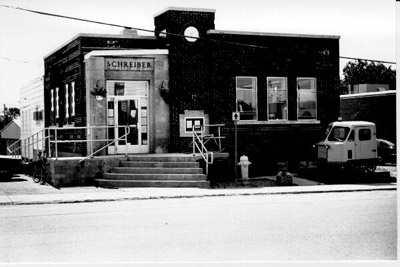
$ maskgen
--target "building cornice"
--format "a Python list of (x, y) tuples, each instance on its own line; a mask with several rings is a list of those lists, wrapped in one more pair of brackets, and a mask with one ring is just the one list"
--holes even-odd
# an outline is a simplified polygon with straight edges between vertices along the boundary
[(340, 39), (340, 36), (334, 35), (322, 35), (302, 34), (283, 33), (279, 33), (259, 32), (237, 31), (233, 31), (213, 30), (209, 30), (208, 29), (207, 34), (211, 34), (230, 35), (243, 35), (260, 36), (281, 37), (286, 37), (307, 38), (314, 38), (335, 39)]
[(178, 11), (195, 12), (212, 13), (216, 13), (216, 10), (214, 9), (196, 8), (192, 8), (178, 7), (168, 7), (163, 10), (155, 14), (154, 17), (157, 17), (169, 11)]

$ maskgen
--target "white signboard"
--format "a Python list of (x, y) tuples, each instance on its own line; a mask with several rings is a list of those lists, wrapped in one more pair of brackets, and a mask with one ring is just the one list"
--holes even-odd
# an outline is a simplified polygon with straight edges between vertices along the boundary
[(232, 115), (232, 120), (235, 121), (239, 121), (240, 119), (240, 113), (238, 112), (233, 112)]

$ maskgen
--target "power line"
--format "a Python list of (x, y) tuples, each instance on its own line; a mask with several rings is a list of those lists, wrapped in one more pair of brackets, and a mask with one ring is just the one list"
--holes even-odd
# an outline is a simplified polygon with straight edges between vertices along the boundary
[(341, 56), (339, 57), (345, 59), (358, 60), (369, 61), (382, 63), (391, 64), (396, 64), (396, 62), (391, 62), (387, 61), (377, 60), (367, 59), (361, 58), (347, 57)]
[[(228, 44), (243, 46), (255, 48), (268, 49), (269, 47), (262, 46), (256, 45), (239, 43), (235, 42), (225, 41), (213, 39), (198, 37), (187, 36), (180, 34), (173, 33), (169, 33), (158, 31), (122, 25), (97, 21), (79, 18), (51, 13), (34, 10), (17, 7), (14, 7), (0, 4), (0, 6), (13, 9), (34, 13), (42, 15), (55, 17), (74, 20), (103, 25), (128, 29), (160, 34), (160, 33), (172, 36), (183, 37), (188, 37), (194, 39), (199, 39), (203, 40), (216, 42)], [(359, 58), (340, 56), (338, 57), (342, 59), (361, 60), (375, 62), (391, 64), (396, 64), (396, 62), (390, 62), (388, 61), (376, 60)], [(28, 63), (30, 62), (25, 62)]]
[(0, 59), (9, 61), (21, 63), (28, 64), (32, 64), (40, 66), (41, 66), (43, 65), (38, 63), (32, 62), (30, 62), (21, 60), (11, 59), (6, 57), (0, 56)]
[(167, 35), (179, 37), (187, 37), (193, 39), (198, 39), (217, 42), (230, 44), (249, 47), (258, 48), (268, 49), (268, 47), (256, 45), (239, 43), (235, 42), (217, 40), (208, 38), (188, 36), (180, 34), (172, 33), (168, 33), (160, 31), (151, 30), (123, 25), (103, 22), (79, 18), (68, 16), (50, 13), (39, 11), (28, 9), (17, 7), (13, 7), (5, 5), (0, 5), (0, 6), (13, 9), (34, 13), (42, 15), (55, 17), (80, 21), (97, 24), (102, 25), (122, 28), (135, 30), (147, 32), (152, 33), (166, 34)]

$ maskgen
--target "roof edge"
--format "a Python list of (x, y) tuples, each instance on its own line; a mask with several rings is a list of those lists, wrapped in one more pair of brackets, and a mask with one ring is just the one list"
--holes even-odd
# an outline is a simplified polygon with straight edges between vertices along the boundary
[(350, 94), (340, 95), (340, 99), (345, 99), (363, 97), (381, 96), (390, 95), (396, 95), (396, 90), (386, 90), (388, 91), (384, 91), (370, 92), (358, 93)]
[(127, 57), (131, 56), (148, 55), (168, 55), (169, 53), (168, 49), (129, 49), (127, 50), (94, 50), (86, 54), (84, 58), (84, 61), (88, 60), (91, 57)]
[(261, 36), (282, 37), (290, 37), (311, 38), (315, 38), (336, 39), (340, 39), (340, 36), (336, 35), (326, 35), (308, 34), (304, 34), (284, 33), (280, 33), (262, 32), (258, 32), (240, 31), (236, 31), (216, 30), (209, 30), (208, 29), (207, 34), (221, 34), (242, 35), (246, 35)]
[(98, 37), (111, 38), (130, 39), (152, 39), (156, 40), (156, 37), (154, 36), (149, 35), (149, 36), (144, 35), (134, 36), (118, 34), (110, 34), (92, 33), (79, 33), (71, 38), (67, 41), (63, 43), (55, 49), (53, 50), (49, 53), (44, 56), (43, 59), (45, 59), (52, 55), (54, 53), (61, 49), (63, 47), (67, 45), (78, 38), (83, 37)]
[(157, 17), (164, 13), (168, 11), (179, 11), (196, 12), (201, 12), (212, 13), (216, 13), (216, 9), (197, 8), (196, 8), (178, 7), (168, 7), (156, 13), (153, 17)]

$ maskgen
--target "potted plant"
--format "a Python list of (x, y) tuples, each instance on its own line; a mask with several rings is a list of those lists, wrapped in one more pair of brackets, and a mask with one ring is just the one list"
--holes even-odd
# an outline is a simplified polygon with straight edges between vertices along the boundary
[(103, 87), (101, 85), (99, 80), (97, 80), (96, 85), (91, 92), (91, 94), (95, 96), (97, 100), (102, 100), (107, 94), (107, 90)]

